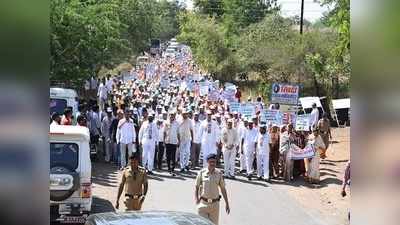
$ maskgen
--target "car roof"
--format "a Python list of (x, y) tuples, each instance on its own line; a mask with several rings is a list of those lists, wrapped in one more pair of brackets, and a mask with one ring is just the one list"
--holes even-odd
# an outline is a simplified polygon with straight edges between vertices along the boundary
[[(198, 215), (191, 213), (184, 212), (164, 211), (132, 211), (128, 212), (113, 212), (94, 214), (88, 217), (87, 221), (92, 225), (101, 225), (138, 224), (147, 224), (170, 225), (213, 225), (210, 221)], [(127, 223), (128, 220), (131, 223)]]
[(76, 91), (72, 89), (63, 88), (55, 87), (51, 87), (50, 90), (50, 96), (53, 97), (73, 97), (73, 98), (78, 96)]
[(72, 136), (79, 139), (86, 140), (90, 140), (90, 138), (89, 131), (87, 127), (80, 126), (64, 125), (53, 125), (55, 126), (50, 126), (49, 136), (52, 136), (53, 138), (59, 136), (71, 137)]

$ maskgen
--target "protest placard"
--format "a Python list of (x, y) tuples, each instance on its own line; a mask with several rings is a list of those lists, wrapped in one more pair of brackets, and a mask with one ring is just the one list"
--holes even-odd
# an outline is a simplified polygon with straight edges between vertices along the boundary
[(304, 149), (301, 148), (294, 144), (290, 144), (290, 149), (291, 153), (290, 155), (292, 160), (299, 160), (307, 158), (313, 158), (315, 154), (315, 149), (313, 145), (311, 144), (307, 144)]
[(243, 116), (247, 119), (251, 119), (251, 117), (255, 115), (255, 105), (251, 103), (245, 103), (241, 105), (241, 112)]
[(296, 122), (296, 124), (295, 129), (298, 131), (309, 131), (309, 120), (310, 114), (303, 114), (301, 115), (297, 115)]
[(299, 86), (297, 85), (275, 83), (272, 85), (271, 102), (272, 103), (276, 103), (288, 105), (296, 105), (298, 104), (299, 92)]
[(241, 113), (241, 104), (238, 102), (236, 102), (232, 101), (234, 102), (229, 102), (229, 106), (230, 112), (236, 112)]
[(227, 102), (231, 102), (235, 101), (235, 90), (233, 89), (225, 89), (222, 93), (222, 97), (223, 99), (229, 101)]
[(208, 96), (208, 100), (213, 101), (218, 101), (220, 96), (219, 90), (218, 89), (214, 89), (210, 92), (209, 92)]
[(283, 113), (282, 114), (282, 124), (286, 125), (290, 123), (292, 123), (294, 125), (296, 124), (296, 120), (297, 116), (295, 112), (285, 112)]
[(209, 90), (209, 87), (207, 83), (205, 82), (200, 82), (200, 91), (199, 89), (200, 96), (204, 96), (208, 94)]
[(263, 110), (261, 113), (260, 117), (260, 121), (263, 122), (265, 122), (266, 124), (270, 124), (278, 125), (278, 126), (282, 124), (282, 118), (281, 114), (279, 110)]

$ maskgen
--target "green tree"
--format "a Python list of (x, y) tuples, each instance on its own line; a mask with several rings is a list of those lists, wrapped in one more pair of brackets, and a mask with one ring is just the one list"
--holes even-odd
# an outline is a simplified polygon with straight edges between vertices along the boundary
[(221, 18), (224, 12), (223, 1), (221, 0), (194, 0), (193, 3), (194, 7), (202, 14), (208, 15), (211, 17)]
[(123, 25), (120, 20), (117, 12), (118, 6), (117, 1), (87, 1), (83, 2), (78, 0), (52, 0), (50, 6), (51, 6), (50, 23), (50, 48), (51, 52), (50, 61), (50, 79), (53, 81), (63, 81), (71, 83), (79, 83), (86, 78), (97, 73), (100, 69), (102, 65), (109, 65), (123, 57), (129, 52), (127, 40), (121, 39), (121, 29)]

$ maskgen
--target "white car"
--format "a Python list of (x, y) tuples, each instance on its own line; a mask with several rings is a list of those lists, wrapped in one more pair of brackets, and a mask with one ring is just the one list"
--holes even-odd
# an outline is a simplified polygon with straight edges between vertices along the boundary
[(66, 107), (71, 107), (73, 112), (73, 115), (76, 115), (78, 111), (78, 95), (76, 91), (72, 89), (61, 88), (57, 87), (51, 87), (50, 90), (50, 113), (51, 115), (54, 111), (60, 114), (63, 114)]
[(50, 217), (51, 221), (57, 221), (67, 223), (84, 223), (90, 212), (92, 203), (91, 178), (91, 164), (89, 144), (90, 138), (89, 131), (86, 127), (76, 126), (52, 125), (50, 129), (49, 137), (50, 153)]
[(175, 49), (169, 48), (167, 48), (164, 54), (164, 57), (167, 58), (175, 58), (176, 53)]

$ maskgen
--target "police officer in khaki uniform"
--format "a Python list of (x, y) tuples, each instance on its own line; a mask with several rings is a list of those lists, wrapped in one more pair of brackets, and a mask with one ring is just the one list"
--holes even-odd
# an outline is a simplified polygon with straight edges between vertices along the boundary
[(198, 210), (199, 215), (206, 218), (210, 220), (215, 224), (218, 225), (219, 215), (219, 202), (221, 198), (219, 188), (225, 201), (226, 211), (228, 215), (230, 213), (230, 209), (227, 194), (225, 187), (225, 183), (222, 172), (216, 168), (216, 164), (217, 154), (211, 154), (207, 156), (208, 167), (201, 170), (198, 174), (196, 180), (195, 194), (195, 198)]
[(124, 188), (125, 194), (125, 200), (124, 202), (126, 206), (126, 210), (140, 210), (146, 196), (148, 188), (148, 182), (146, 173), (144, 169), (139, 167), (139, 158), (138, 154), (133, 154), (129, 159), (130, 166), (126, 167), (123, 171), (122, 179), (119, 186), (118, 195), (115, 208), (118, 209), (119, 207), (119, 200)]

